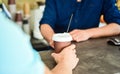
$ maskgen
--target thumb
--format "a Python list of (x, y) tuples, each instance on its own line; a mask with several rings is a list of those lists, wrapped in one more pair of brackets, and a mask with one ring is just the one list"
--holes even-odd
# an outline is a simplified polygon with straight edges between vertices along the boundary
[(57, 56), (57, 54), (55, 53), (53, 53), (50, 55), (54, 58), (58, 57)]
[(57, 63), (58, 63), (60, 58), (59, 54), (55, 53), (52, 53), (51, 55), (54, 59), (56, 62)]

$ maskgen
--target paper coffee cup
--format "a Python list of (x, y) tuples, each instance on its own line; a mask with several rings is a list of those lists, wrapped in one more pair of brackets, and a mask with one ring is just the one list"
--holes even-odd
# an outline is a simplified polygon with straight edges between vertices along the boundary
[(15, 0), (8, 0), (8, 4), (16, 4)]
[(53, 38), (54, 44), (55, 52), (58, 53), (62, 51), (62, 49), (70, 45), (72, 40), (72, 36), (68, 33), (56, 33), (55, 35), (54, 33), (52, 40)]

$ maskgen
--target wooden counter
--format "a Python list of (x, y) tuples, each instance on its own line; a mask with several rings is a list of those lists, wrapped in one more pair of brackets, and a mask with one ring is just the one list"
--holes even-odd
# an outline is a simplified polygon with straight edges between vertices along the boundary
[[(120, 74), (120, 48), (119, 46), (115, 46), (109, 45), (107, 43), (108, 38), (109, 38), (111, 37), (107, 37), (105, 38), (91, 39), (83, 42), (75, 43), (77, 46), (76, 48), (77, 52), (77, 56), (78, 56), (80, 61), (79, 62), (75, 69), (73, 70), (73, 74)], [(42, 59), (49, 68), (52, 69), (56, 64), (52, 57), (51, 56), (51, 52), (52, 54), (53, 50), (48, 50), (46, 51), (40, 51), (40, 56), (41, 54)], [(116, 37), (120, 39), (120, 36), (116, 36)]]

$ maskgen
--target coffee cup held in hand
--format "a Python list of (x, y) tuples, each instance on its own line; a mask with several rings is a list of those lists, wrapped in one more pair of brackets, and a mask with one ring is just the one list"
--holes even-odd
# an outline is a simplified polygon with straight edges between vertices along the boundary
[(62, 49), (70, 45), (72, 40), (72, 36), (68, 33), (56, 33), (55, 35), (54, 33), (52, 40), (53, 38), (54, 44), (55, 52), (58, 53), (62, 51)]

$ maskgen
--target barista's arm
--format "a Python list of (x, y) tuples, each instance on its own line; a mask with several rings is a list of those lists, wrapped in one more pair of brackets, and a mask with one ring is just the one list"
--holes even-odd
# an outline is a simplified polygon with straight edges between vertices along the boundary
[(111, 36), (120, 34), (120, 25), (116, 23), (111, 23), (107, 25), (100, 28), (89, 29), (88, 32), (89, 30), (89, 34), (92, 33), (91, 36), (91, 38), (95, 38), (107, 36)]
[(49, 44), (51, 46), (54, 48), (54, 46), (53, 42), (52, 37), (54, 33), (53, 29), (47, 24), (42, 24), (40, 27), (41, 33), (44, 38)]
[(116, 23), (109, 23), (111, 24), (98, 28), (94, 28), (83, 30), (76, 29), (70, 32), (71, 36), (72, 34), (73, 40), (74, 40), (78, 42), (80, 41), (84, 41), (89, 39), (90, 38), (96, 38), (108, 36), (111, 36), (120, 34), (120, 25)]

